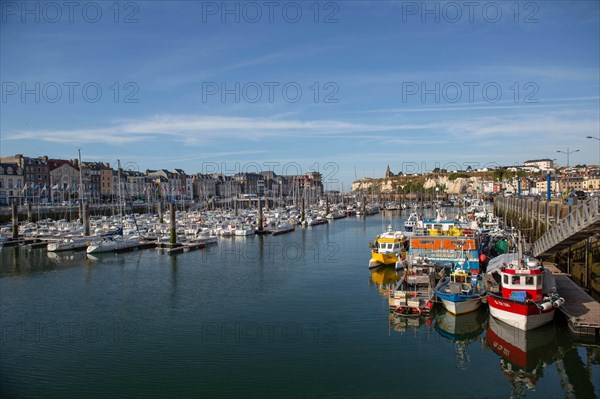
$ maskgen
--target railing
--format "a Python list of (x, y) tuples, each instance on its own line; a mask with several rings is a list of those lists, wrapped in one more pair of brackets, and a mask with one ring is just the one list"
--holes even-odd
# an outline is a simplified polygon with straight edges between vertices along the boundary
[(600, 198), (591, 198), (575, 208), (564, 218), (559, 221), (557, 225), (552, 228), (540, 237), (533, 245), (533, 256), (539, 256), (555, 247), (559, 244), (579, 233), (584, 233), (591, 236), (594, 232), (594, 228), (589, 231), (584, 231), (595, 224), (600, 224)]

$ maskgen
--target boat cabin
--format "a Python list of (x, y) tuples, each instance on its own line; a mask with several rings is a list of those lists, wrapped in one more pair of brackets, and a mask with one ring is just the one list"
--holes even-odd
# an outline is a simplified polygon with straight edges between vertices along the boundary
[(502, 286), (502, 297), (507, 298), (524, 299), (522, 293), (524, 292), (525, 297), (534, 301), (542, 300), (543, 296), (543, 276), (541, 267), (536, 269), (522, 268), (524, 269), (508, 268), (500, 269), (501, 282)]
[(405, 250), (403, 244), (400, 240), (388, 239), (378, 239), (376, 242), (376, 249), (378, 253), (389, 253), (393, 252), (398, 253)]

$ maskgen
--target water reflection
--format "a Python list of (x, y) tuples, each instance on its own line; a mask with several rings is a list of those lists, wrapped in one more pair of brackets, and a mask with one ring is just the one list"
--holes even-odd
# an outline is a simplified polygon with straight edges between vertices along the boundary
[(427, 316), (408, 316), (391, 312), (389, 315), (389, 327), (395, 331), (399, 333), (403, 333), (412, 331), (415, 332), (419, 330), (422, 330), (428, 333), (432, 332), (432, 324), (435, 316), (432, 312)]
[(558, 347), (555, 327), (552, 323), (542, 327), (526, 332), (490, 317), (486, 337), (488, 344), (495, 353), (500, 356), (500, 368), (510, 381), (512, 388), (511, 397), (523, 397), (527, 390), (534, 389), (538, 381), (543, 375), (544, 368), (554, 362)]
[(30, 274), (41, 273), (78, 266), (85, 256), (80, 252), (60, 254), (54, 253), (47, 253), (45, 248), (30, 248), (23, 246), (17, 246), (0, 249), (0, 276), (4, 277), (9, 276), (26, 276)]
[(488, 315), (485, 309), (481, 308), (475, 311), (465, 314), (455, 315), (445, 310), (440, 310), (435, 319), (434, 328), (439, 335), (449, 340), (454, 344), (456, 351), (456, 366), (460, 369), (465, 370), (470, 366), (471, 360), (467, 348), (472, 343), (481, 339), (481, 335), (486, 328)]
[(388, 291), (389, 285), (392, 285), (400, 279), (400, 277), (396, 272), (394, 266), (382, 266), (370, 270), (371, 273), (369, 283), (377, 287), (380, 296), (388, 297)]

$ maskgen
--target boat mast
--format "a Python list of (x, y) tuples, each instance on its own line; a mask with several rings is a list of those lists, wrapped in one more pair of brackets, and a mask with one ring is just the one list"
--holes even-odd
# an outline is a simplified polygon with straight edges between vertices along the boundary
[(82, 169), (81, 152), (79, 148), (78, 149), (78, 153), (79, 173), (79, 201), (82, 205), (83, 201), (83, 188), (82, 173)]
[(121, 166), (119, 158), (117, 161), (118, 165), (118, 201), (119, 211), (119, 215), (122, 220), (123, 217), (122, 201), (121, 184)]

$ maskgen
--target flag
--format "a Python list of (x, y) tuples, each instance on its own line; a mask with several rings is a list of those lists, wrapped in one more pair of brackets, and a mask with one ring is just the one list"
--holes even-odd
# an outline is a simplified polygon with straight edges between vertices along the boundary
[(41, 192), (44, 192), (47, 188), (46, 184), (44, 184), (43, 189), (42, 187)]
[(23, 192), (25, 192), (27, 189), (28, 188), (27, 183), (26, 183), (23, 188), (22, 191)]
[(59, 185), (57, 184), (53, 186), (52, 189), (53, 190), (58, 190), (59, 189)]

